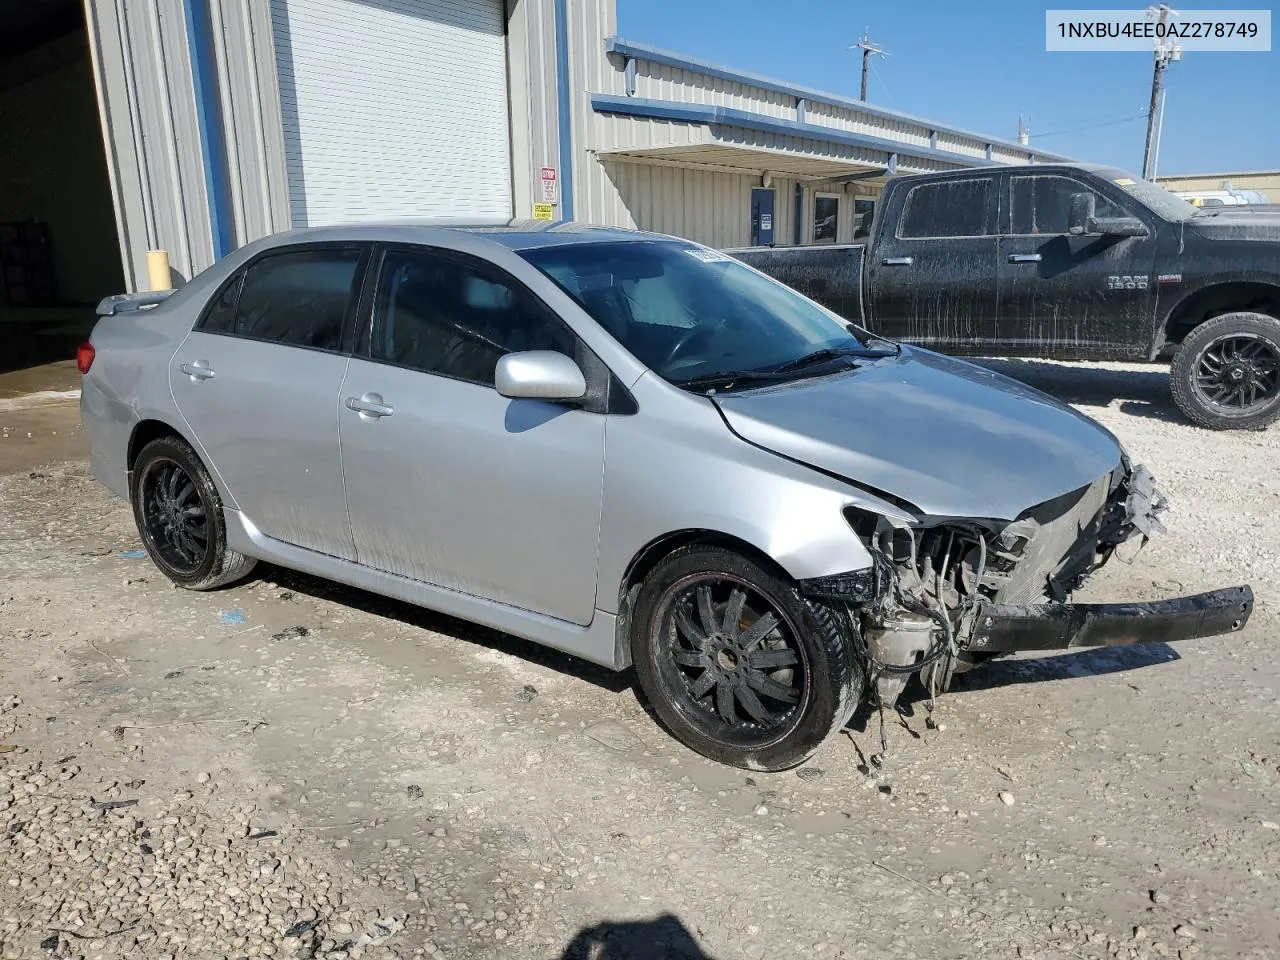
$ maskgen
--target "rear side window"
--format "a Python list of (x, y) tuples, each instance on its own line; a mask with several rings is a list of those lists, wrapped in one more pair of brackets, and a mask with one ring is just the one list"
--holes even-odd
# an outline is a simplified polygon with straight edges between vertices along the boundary
[(573, 357), (577, 343), (570, 330), (539, 301), (496, 268), (424, 250), (390, 250), (383, 259), (370, 354), (373, 359), (492, 387), (498, 359), (507, 353), (531, 350), (551, 350)]
[(989, 177), (922, 184), (909, 189), (898, 231), (899, 238), (932, 238), (977, 237), (988, 235), (987, 216), (992, 181)]
[(363, 252), (358, 247), (302, 250), (271, 255), (252, 263), (239, 279), (231, 283), (210, 306), (201, 324), (202, 330), (286, 345), (333, 351), (341, 350), (344, 323), (355, 305), (357, 272)]

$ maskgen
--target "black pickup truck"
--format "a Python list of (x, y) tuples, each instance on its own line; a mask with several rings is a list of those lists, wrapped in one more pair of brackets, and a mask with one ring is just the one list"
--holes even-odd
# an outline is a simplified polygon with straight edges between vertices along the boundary
[(1080, 360), (1172, 360), (1171, 387), (1175, 403), (1195, 424), (1216, 429), (1260, 429), (1280, 418), (1280, 214), (1236, 208), (1199, 209), (1154, 184), (1102, 165), (1036, 165), (981, 168), (893, 178), (885, 186), (867, 244), (758, 248), (731, 251), (734, 256), (779, 279), (845, 317), (885, 337), (967, 356), (1026, 356)]

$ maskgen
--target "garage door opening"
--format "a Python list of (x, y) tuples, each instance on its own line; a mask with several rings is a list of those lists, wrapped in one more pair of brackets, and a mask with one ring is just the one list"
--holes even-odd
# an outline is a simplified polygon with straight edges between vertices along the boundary
[(0, 135), (0, 374), (61, 360), (66, 366), (94, 321), (93, 306), (102, 297), (124, 290), (122, 265), (83, 10), (78, 0), (0, 0)]
[(271, 0), (292, 222), (297, 227), (357, 221), (424, 217), (509, 218), (512, 210), (504, 12), (502, 0)]

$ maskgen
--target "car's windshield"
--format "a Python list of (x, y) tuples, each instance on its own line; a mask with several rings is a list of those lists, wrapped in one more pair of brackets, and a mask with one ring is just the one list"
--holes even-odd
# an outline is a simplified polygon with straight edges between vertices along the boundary
[(1171, 221), (1180, 221), (1189, 219), (1197, 215), (1198, 211), (1192, 204), (1155, 183), (1135, 177), (1119, 169), (1100, 170), (1100, 174), (1110, 180), (1162, 218)]
[(896, 346), (878, 338), (724, 254), (695, 244), (676, 241), (623, 241), (545, 247), (521, 251), (522, 256), (556, 282), (641, 362), (669, 381), (683, 385), (709, 385), (718, 378), (745, 383), (805, 376), (850, 356), (896, 352)]

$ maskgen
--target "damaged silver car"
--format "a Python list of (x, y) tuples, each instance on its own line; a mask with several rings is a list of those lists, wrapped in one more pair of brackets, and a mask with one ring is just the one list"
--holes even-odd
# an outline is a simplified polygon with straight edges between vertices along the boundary
[(132, 503), (141, 538), (154, 563), (176, 584), (202, 591), (238, 581), (261, 559), (432, 608), (621, 670), (631, 665), (656, 714), (677, 738), (709, 758), (770, 771), (800, 764), (867, 699), (891, 706), (913, 673), (936, 693), (959, 671), (1009, 651), (1178, 640), (1240, 631), (1251, 615), (1252, 593), (1244, 586), (1154, 603), (1078, 605), (1069, 598), (1124, 543), (1159, 532), (1165, 498), (1107, 430), (1055, 400), (983, 368), (877, 338), (733, 258), (691, 242), (624, 231), (523, 223), (488, 226), (376, 225), (312, 229), (263, 240), (239, 250), (174, 293), (110, 297), (80, 358), (83, 418), (97, 478)]

